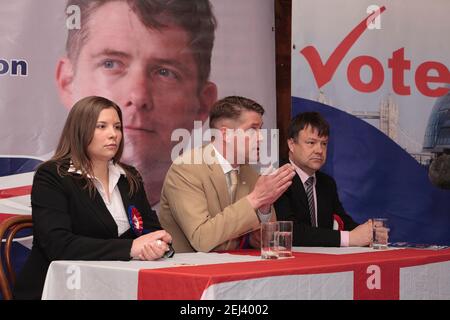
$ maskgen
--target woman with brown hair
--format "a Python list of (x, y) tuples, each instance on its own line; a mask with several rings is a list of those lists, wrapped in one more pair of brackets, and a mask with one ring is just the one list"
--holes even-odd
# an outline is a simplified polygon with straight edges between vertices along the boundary
[(121, 109), (114, 103), (106, 98), (91, 96), (78, 101), (71, 110), (64, 126), (56, 152), (50, 160), (39, 166), (34, 177), (31, 196), (34, 241), (31, 253), (17, 281), (14, 291), (14, 297), (18, 299), (40, 299), (48, 267), (53, 260), (128, 260), (132, 259), (153, 260), (163, 257), (169, 249), (172, 238), (166, 231), (162, 230), (156, 214), (149, 205), (140, 174), (132, 167), (120, 162), (124, 146)]

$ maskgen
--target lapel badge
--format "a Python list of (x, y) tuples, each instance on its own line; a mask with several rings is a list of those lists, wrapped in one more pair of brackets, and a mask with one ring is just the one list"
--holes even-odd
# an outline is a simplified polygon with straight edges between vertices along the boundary
[(127, 212), (128, 220), (132, 229), (136, 236), (138, 236), (142, 235), (143, 231), (143, 222), (141, 214), (137, 208), (133, 205), (129, 205)]

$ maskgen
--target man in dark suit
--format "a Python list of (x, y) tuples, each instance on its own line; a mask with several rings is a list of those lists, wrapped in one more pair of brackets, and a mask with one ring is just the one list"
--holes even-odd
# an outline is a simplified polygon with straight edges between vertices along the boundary
[[(293, 119), (289, 127), (287, 143), (289, 147), (289, 162), (295, 167), (296, 175), (292, 180), (292, 184), (280, 198), (276, 201), (275, 206), (278, 220), (293, 220), (293, 245), (298, 246), (368, 246), (372, 240), (372, 224), (370, 220), (360, 226), (346, 213), (339, 199), (336, 184), (333, 178), (319, 171), (326, 160), (327, 146), (329, 134), (329, 125), (323, 117), (317, 112), (306, 112), (298, 115)], [(334, 219), (338, 224), (340, 230), (333, 230)]]

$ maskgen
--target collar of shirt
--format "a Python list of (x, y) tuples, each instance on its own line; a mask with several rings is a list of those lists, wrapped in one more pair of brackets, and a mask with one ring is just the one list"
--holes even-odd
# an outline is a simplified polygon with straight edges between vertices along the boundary
[[(307, 180), (310, 176), (296, 165), (291, 159), (289, 159), (291, 164), (294, 166), (296, 172), (300, 178), (302, 182), (303, 186)], [(315, 174), (311, 175), (314, 177), (314, 188), (316, 184), (316, 178)]]
[(125, 172), (121, 166), (117, 164), (113, 164), (113, 163), (111, 160), (108, 165), (109, 169), (109, 188), (110, 192), (114, 189), (117, 184), (119, 180), (121, 175), (126, 175)]
[[(114, 164), (112, 160), (108, 162), (108, 167), (110, 186), (109, 185), (111, 191), (115, 186), (120, 178), (120, 175), (126, 175), (126, 174), (123, 168), (118, 164)], [(73, 173), (81, 175), (82, 173), (81, 169), (76, 169), (71, 159), (68, 171), (69, 173)], [(92, 176), (88, 174), (87, 176), (88, 178), (98, 180), (96, 177), (92, 177)]]
[(213, 143), (212, 145), (213, 147), (215, 152), (215, 156), (217, 159), (219, 164), (220, 164), (223, 171), (226, 176), (230, 171), (235, 170), (237, 170), (238, 174), (240, 171), (240, 166), (236, 167), (238, 168), (233, 168), (228, 160), (224, 158), (220, 152), (218, 151), (214, 145)]

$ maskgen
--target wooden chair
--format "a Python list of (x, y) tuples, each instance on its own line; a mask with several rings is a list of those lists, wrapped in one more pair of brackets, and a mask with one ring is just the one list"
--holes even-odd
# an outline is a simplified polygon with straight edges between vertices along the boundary
[[(14, 237), (20, 230), (33, 227), (31, 215), (21, 215), (8, 218), (0, 223), (0, 289), (4, 300), (12, 300), (12, 288), (15, 282), (15, 275), (11, 261), (11, 250)], [(2, 242), (4, 238), (6, 242)], [(5, 259), (3, 262), (3, 255)], [(5, 271), (4, 265), (7, 269)]]

